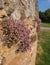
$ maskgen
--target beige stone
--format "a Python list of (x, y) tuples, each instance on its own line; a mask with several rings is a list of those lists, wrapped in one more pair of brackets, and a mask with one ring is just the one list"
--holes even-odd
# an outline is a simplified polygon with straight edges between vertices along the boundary
[[(36, 50), (37, 50), (37, 42), (39, 41), (37, 40), (37, 32), (36, 32), (36, 27), (33, 27), (34, 22), (36, 23), (34, 16), (38, 16), (38, 5), (37, 5), (37, 0), (9, 0), (9, 6), (8, 5), (6, 10), (6, 7), (4, 7), (4, 11), (6, 11), (4, 12), (8, 16), (7, 14), (7, 10), (9, 12), (9, 6), (10, 6), (10, 4), (12, 4), (11, 2), (16, 3), (14, 4), (15, 6), (13, 13), (11, 13), (11, 17), (13, 17), (13, 18), (18, 20), (22, 18), (26, 18), (24, 19), (24, 22), (29, 25), (29, 28), (32, 28), (31, 32), (30, 32), (30, 37), (31, 35), (36, 35), (36, 38), (35, 41), (32, 42), (32, 44), (31, 44), (31, 49), (25, 52), (20, 52), (20, 53), (17, 53), (15, 54), (15, 51), (18, 47), (15, 45), (11, 47), (9, 50), (7, 47), (2, 46), (2, 44), (0, 45), (1, 47), (0, 47), (0, 51), (1, 51), (0, 55), (2, 55), (3, 57), (5, 57), (5, 61), (3, 65), (35, 65), (35, 60), (36, 60)], [(4, 43), (0, 40), (0, 43)], [(3, 1), (7, 1), (8, 2), (7, 0), (3, 0)], [(3, 12), (2, 12), (2, 15), (3, 15)], [(0, 37), (1, 37), (1, 34), (0, 34)], [(11, 8), (13, 8), (13, 6)], [(1, 16), (1, 14), (0, 15)], [(6, 13), (5, 12), (6, 12)], [(36, 25), (36, 24), (35, 24)]]

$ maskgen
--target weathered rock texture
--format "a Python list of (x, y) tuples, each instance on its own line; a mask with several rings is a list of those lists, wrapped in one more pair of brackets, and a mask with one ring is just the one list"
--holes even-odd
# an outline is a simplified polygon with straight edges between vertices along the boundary
[[(19, 20), (21, 19), (24, 20), (25, 23), (28, 24), (28, 25), (31, 30), (30, 35), (32, 36), (36, 35), (35, 36), (35, 41), (32, 42), (31, 49), (27, 51), (22, 53), (23, 52), (19, 53), (14, 54), (16, 53), (15, 52), (18, 47), (15, 45), (8, 49), (7, 47), (2, 46), (3, 41), (2, 43), (0, 39), (0, 41), (1, 45), (0, 43), (0, 51), (1, 49), (0, 56), (1, 54), (4, 58), (5, 56), (5, 60), (3, 64), (4, 65), (35, 65), (36, 54), (37, 46), (37, 36), (36, 27), (36, 23), (35, 16), (39, 17), (38, 16), (38, 9), (37, 0), (0, 0), (0, 4), (1, 2), (0, 7), (0, 18), (4, 18), (3, 17), (5, 18), (5, 16), (9, 17), (13, 17), (14, 19)], [(2, 32), (1, 29), (0, 29), (1, 32), (0, 32), (0, 36), (1, 38), (1, 33)], [(34, 38), (32, 38), (33, 39), (34, 41)], [(3, 12), (4, 10), (4, 14)], [(2, 15), (1, 13), (2, 11)]]
[(32, 20), (34, 20), (34, 16), (38, 15), (37, 14), (36, 12), (38, 11), (37, 5), (38, 7), (37, 3), (34, 3), (38, 1), (35, 0), (1, 0), (0, 3), (1, 3), (0, 6), (1, 9), (0, 10), (1, 12), (2, 7), (8, 16), (12, 16), (17, 19), (20, 19), (22, 17), (27, 17)]
[(33, 20), (33, 18), (35, 15), (35, 1), (33, 0), (19, 0), (16, 2), (18, 2), (16, 6), (16, 8), (13, 14), (12, 15), (14, 16), (18, 18), (16, 19), (20, 19), (22, 17), (27, 17)]

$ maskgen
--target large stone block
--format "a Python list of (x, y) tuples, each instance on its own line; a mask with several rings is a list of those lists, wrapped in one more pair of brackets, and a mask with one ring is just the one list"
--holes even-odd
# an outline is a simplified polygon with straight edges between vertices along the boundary
[[(4, 61), (3, 65), (35, 65), (36, 56), (37, 46), (37, 40), (38, 42), (37, 37), (37, 32), (36, 28), (37, 22), (35, 18), (36, 16), (39, 17), (38, 14), (38, 7), (37, 2), (38, 4), (37, 0), (5, 0), (1, 1), (3, 0), (0, 1), (1, 5), (0, 3), (0, 8), (4, 8), (3, 9), (6, 14), (6, 17), (10, 17), (8, 18), (12, 17), (15, 21), (15, 19), (18, 21), (22, 20), (23, 21), (24, 21), (27, 26), (28, 24), (28, 28), (31, 30), (30, 34), (32, 41), (30, 50), (28, 49), (27, 51), (23, 52), (15, 53), (17, 52), (15, 52), (18, 47), (18, 46), (14, 44), (11, 48), (6, 47), (8, 46), (3, 46), (3, 44), (4, 42), (0, 39), (0, 44), (1, 42), (0, 47), (0, 51), (1, 49), (0, 55), (4, 57), (3, 61)], [(1, 39), (3, 34), (3, 29), (2, 31), (0, 27), (0, 32), (1, 30), (0, 35), (0, 37)], [(3, 20), (6, 18), (3, 19), (2, 16), (4, 14), (3, 12), (1, 16), (0, 14), (0, 18), (2, 18)], [(0, 10), (1, 13), (3, 11), (1, 10)], [(11, 20), (11, 22), (12, 22), (12, 21)], [(10, 27), (11, 27), (11, 26), (10, 25)], [(3, 27), (2, 26), (2, 28), (3, 28)], [(2, 35), (1, 36), (1, 34), (2, 34)], [(2, 62), (2, 59), (1, 60)], [(3, 21), (3, 22), (4, 22), (4, 21)]]

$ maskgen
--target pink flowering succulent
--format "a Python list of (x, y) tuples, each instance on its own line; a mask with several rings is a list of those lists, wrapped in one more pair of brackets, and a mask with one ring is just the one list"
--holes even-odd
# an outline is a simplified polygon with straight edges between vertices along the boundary
[(39, 32), (41, 28), (41, 24), (42, 20), (38, 17), (35, 17), (35, 18), (37, 22), (37, 32)]
[(14, 19), (10, 17), (11, 18), (7, 18), (3, 21), (2, 26), (3, 24), (3, 28), (4, 40), (5, 41), (4, 44), (5, 45), (8, 47), (10, 47), (14, 44), (17, 44), (19, 47), (17, 51), (22, 51), (23, 52), (27, 50), (28, 49), (29, 49), (31, 41), (29, 34), (30, 34), (30, 30), (27, 25), (23, 20), (14, 20)]

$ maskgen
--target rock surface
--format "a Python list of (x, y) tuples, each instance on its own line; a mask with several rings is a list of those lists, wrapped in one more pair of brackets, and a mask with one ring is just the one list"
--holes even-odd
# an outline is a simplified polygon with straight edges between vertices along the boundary
[(17, 3), (16, 8), (13, 14), (12, 15), (15, 19), (17, 16), (17, 19), (20, 19), (22, 16), (23, 18), (26, 17), (32, 20), (33, 20), (35, 15), (35, 1), (33, 0), (17, 0)]
[(4, 8), (4, 4), (2, 0), (0, 0), (0, 9)]
[[(2, 54), (2, 56), (4, 56), (6, 60), (3, 65), (35, 65), (36, 54), (37, 46), (37, 36), (36, 27), (37, 26), (33, 27), (33, 30), (32, 27), (32, 25), (34, 25), (33, 22), (37, 23), (36, 22), (34, 16), (38, 16), (38, 11), (37, 4), (37, 0), (0, 0), (0, 4), (1, 2), (0, 7), (0, 18), (3, 18), (3, 15), (10, 17), (10, 16), (13, 17), (13, 18), (18, 20), (22, 18), (25, 19), (27, 18), (29, 20), (25, 20), (26, 24), (29, 24), (29, 26), (32, 30), (31, 30), (31, 35), (34, 34), (32, 35), (36, 35), (36, 37), (35, 42), (31, 42), (33, 43), (31, 47), (31, 51), (25, 52), (26, 53), (21, 53), (17, 54), (19, 53), (15, 54), (15, 51), (17, 47), (15, 44), (15, 46), (11, 46), (13, 47), (9, 49), (6, 47), (2, 47), (4, 46), (0, 45), (0, 49), (2, 53), (1, 52), (0, 54)], [(0, 31), (0, 38), (2, 36), (2, 34), (1, 36), (2, 32), (0, 29), (1, 33)], [(0, 42), (1, 43), (2, 43), (1, 39)], [(4, 10), (4, 14), (3, 12)], [(2, 13), (2, 14), (1, 15), (1, 13)]]
[[(18, 20), (19, 19), (22, 17), (25, 18), (26, 17), (30, 19), (30, 20), (34, 20), (35, 19), (34, 16), (36, 16), (35, 13), (37, 14), (35, 10), (35, 8), (38, 12), (37, 8), (38, 10), (37, 6), (38, 5), (34, 3), (37, 1), (33, 0), (0, 0), (0, 8), (3, 8), (6, 12), (7, 15), (10, 16), (11, 16)], [(1, 10), (2, 9), (0, 9), (0, 10)]]

